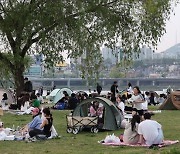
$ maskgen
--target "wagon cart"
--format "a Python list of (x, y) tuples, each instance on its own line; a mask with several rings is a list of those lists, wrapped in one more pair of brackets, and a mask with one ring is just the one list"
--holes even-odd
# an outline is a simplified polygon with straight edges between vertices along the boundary
[(90, 127), (91, 128), (91, 132), (96, 133), (98, 133), (99, 129), (98, 128), (98, 117), (88, 117), (72, 116), (66, 116), (67, 118), (67, 133), (71, 133), (76, 134), (81, 130), (86, 127)]

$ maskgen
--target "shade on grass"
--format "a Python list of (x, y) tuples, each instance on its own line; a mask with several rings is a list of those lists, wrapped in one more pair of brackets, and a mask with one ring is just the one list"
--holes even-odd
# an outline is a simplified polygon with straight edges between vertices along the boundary
[[(98, 143), (97, 141), (104, 139), (107, 134), (111, 134), (113, 133), (117, 136), (124, 132), (122, 129), (114, 131), (105, 131), (94, 134), (89, 131), (83, 131), (76, 135), (66, 133), (66, 116), (71, 111), (52, 111), (54, 119), (54, 124), (57, 131), (61, 137), (56, 139), (50, 140), (27, 143), (24, 141), (0, 141), (0, 154), (29, 154), (33, 153), (42, 154), (50, 153), (55, 154), (77, 154), (94, 154), (100, 154), (133, 153), (133, 154), (140, 153), (180, 153), (180, 144), (178, 144), (154, 150), (146, 148), (138, 147), (120, 147), (122, 146), (117, 147), (105, 146)], [(151, 118), (156, 120), (162, 124), (164, 133), (165, 139), (172, 140), (180, 140), (180, 111), (177, 110), (173, 111), (169, 111), (165, 110), (160, 113), (156, 114)], [(9, 113), (4, 113), (6, 114), (0, 118), (4, 123), (6, 127), (12, 127), (13, 123), (16, 126), (23, 126), (31, 120), (31, 115), (23, 115), (19, 116), (17, 115), (13, 115)], [(158, 107), (152, 107), (149, 109), (154, 110), (158, 109)]]

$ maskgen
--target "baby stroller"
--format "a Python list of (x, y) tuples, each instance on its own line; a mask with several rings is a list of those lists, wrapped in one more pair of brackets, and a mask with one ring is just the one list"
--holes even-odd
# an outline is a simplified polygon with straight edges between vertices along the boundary
[(98, 128), (98, 117), (88, 117), (72, 116), (66, 116), (67, 120), (67, 133), (71, 133), (76, 134), (81, 130), (86, 127), (90, 127), (91, 128), (91, 132), (94, 133), (98, 133), (99, 129)]

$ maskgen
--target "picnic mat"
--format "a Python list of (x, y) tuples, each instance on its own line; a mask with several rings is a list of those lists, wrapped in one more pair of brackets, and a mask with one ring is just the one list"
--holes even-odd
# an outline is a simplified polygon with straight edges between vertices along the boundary
[[(121, 143), (102, 143), (103, 145), (118, 146), (124, 146), (139, 147), (149, 147), (149, 146), (145, 144), (141, 145), (136, 145), (126, 144), (123, 142), (119, 142)], [(171, 140), (165, 140), (160, 144), (158, 146), (159, 148), (174, 144), (179, 143), (179, 140), (173, 140), (175, 141)]]

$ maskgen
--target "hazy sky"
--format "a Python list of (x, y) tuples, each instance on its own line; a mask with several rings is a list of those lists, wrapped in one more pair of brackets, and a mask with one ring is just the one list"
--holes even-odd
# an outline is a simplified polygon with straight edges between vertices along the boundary
[[(166, 28), (166, 33), (162, 36), (161, 41), (162, 42), (159, 42), (157, 47), (157, 51), (154, 52), (160, 52), (164, 51), (169, 48), (173, 46), (178, 43), (180, 43), (180, 4), (178, 4), (175, 8), (173, 13), (172, 11), (171, 15), (170, 20), (167, 21)], [(69, 59), (67, 59), (67, 54), (63, 54), (66, 61), (69, 63)], [(175, 16), (174, 14), (175, 12)]]
[[(161, 41), (158, 45), (158, 50), (155, 52), (160, 52), (164, 51), (169, 48), (176, 44), (176, 43), (180, 43), (180, 4), (178, 4), (175, 8), (174, 13), (171, 13), (171, 17), (170, 20), (167, 21), (166, 29), (167, 33), (162, 36)], [(175, 16), (174, 14), (175, 12)]]

